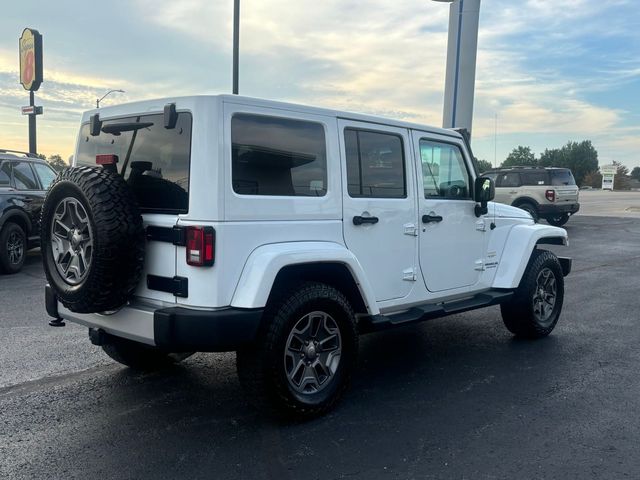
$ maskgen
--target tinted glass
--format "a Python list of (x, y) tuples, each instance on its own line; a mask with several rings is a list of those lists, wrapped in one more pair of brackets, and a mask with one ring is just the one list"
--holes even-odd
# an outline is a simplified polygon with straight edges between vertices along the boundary
[(394, 134), (348, 129), (345, 132), (346, 159), (348, 192), (351, 197), (402, 198), (406, 197), (405, 167), (402, 138)]
[(11, 163), (5, 160), (0, 167), (0, 187), (6, 187), (11, 185)]
[(13, 170), (14, 182), (16, 189), (21, 190), (38, 190), (39, 187), (34, 174), (28, 162), (13, 162)]
[(521, 172), (520, 177), (523, 185), (531, 186), (544, 185), (549, 185), (549, 177), (546, 171), (534, 172)]
[(498, 175), (497, 187), (518, 187), (521, 185), (520, 180), (520, 175), (517, 173), (512, 172), (506, 173)]
[(32, 164), (32, 165), (36, 172), (40, 180), (43, 189), (47, 189), (55, 178), (56, 178), (57, 174), (52, 168), (47, 165), (36, 163)]
[(324, 127), (318, 123), (298, 120), (249, 114), (235, 114), (231, 121), (232, 151), (232, 180), (233, 190), (237, 193), (247, 195), (292, 196), (325, 196), (327, 189), (327, 169), (326, 144)]
[(164, 116), (159, 114), (130, 117), (104, 122), (99, 136), (90, 136), (88, 124), (82, 125), (76, 163), (96, 166), (96, 154), (115, 154), (119, 158), (118, 169), (133, 190), (142, 210), (163, 213), (186, 213), (188, 208), (189, 173), (192, 115), (182, 111), (178, 116), (176, 127), (172, 129), (164, 129)]
[(425, 198), (433, 198), (466, 199), (470, 198), (470, 181), (467, 167), (459, 147), (453, 145), (421, 139), (420, 146), (424, 191)]
[(552, 185), (556, 186), (569, 185), (576, 185), (575, 180), (570, 170), (552, 170), (551, 173)]

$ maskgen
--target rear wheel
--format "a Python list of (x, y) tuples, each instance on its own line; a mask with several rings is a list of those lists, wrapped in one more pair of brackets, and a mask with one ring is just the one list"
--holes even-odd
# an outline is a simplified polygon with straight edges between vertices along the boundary
[(539, 338), (549, 335), (556, 325), (562, 309), (564, 293), (564, 279), (561, 266), (557, 258), (553, 253), (543, 250), (534, 250), (519, 286), (511, 300), (501, 305), (502, 318), (507, 329), (517, 336), (527, 338)]
[(560, 227), (567, 223), (570, 217), (569, 213), (565, 213), (553, 217), (549, 217), (547, 218), (547, 222), (551, 225)]
[(16, 273), (21, 270), (25, 260), (27, 248), (27, 241), (25, 232), (20, 226), (12, 222), (7, 222), (0, 232), (0, 269), (5, 273)]
[(141, 343), (118, 337), (111, 336), (102, 346), (103, 351), (115, 361), (135, 370), (150, 371), (166, 368), (179, 362), (187, 358), (193, 354), (192, 352), (184, 353), (172, 353), (163, 351), (155, 347), (149, 346)]
[(264, 329), (260, 338), (254, 346), (237, 351), (237, 365), (239, 377), (251, 400), (258, 408), (276, 411), (300, 417), (310, 417), (322, 414), (334, 406), (346, 389), (356, 364), (358, 341), (354, 312), (345, 296), (333, 287), (319, 283), (308, 283), (271, 303), (265, 312)]

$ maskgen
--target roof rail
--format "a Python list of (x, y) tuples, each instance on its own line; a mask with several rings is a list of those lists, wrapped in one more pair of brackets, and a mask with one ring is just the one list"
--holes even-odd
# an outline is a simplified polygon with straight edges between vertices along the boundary
[(0, 153), (19, 154), (29, 158), (41, 158), (36, 154), (22, 151), (7, 149), (0, 149)]

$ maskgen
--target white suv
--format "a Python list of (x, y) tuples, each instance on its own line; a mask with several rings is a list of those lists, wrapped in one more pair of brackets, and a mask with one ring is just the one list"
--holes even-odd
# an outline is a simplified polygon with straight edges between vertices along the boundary
[(117, 361), (134, 368), (151, 369), (175, 362), (196, 351), (236, 351), (239, 377), (255, 403), (304, 416), (318, 415), (336, 404), (355, 367), (360, 334), (501, 303), (503, 322), (516, 335), (534, 338), (548, 335), (557, 323), (563, 303), (564, 277), (570, 272), (571, 259), (557, 257), (539, 246), (567, 244), (566, 230), (535, 224), (523, 210), (490, 202), (494, 194), (493, 181), (478, 175), (465, 137), (458, 132), (376, 117), (235, 96), (222, 95), (175, 98), (127, 104), (86, 112), (80, 126), (74, 167), (62, 172), (50, 189), (43, 208), (42, 250), (47, 279), (46, 306), (55, 326), (67, 320), (88, 326), (91, 340)]

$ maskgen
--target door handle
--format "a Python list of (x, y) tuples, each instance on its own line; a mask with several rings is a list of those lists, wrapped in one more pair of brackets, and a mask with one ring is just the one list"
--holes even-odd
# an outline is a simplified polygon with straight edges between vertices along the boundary
[(378, 217), (372, 216), (362, 217), (364, 216), (354, 216), (353, 219), (353, 224), (357, 226), (364, 224), (375, 224), (379, 221)]
[(438, 223), (442, 221), (444, 217), (437, 215), (433, 215), (427, 214), (422, 216), (422, 222), (425, 223)]

